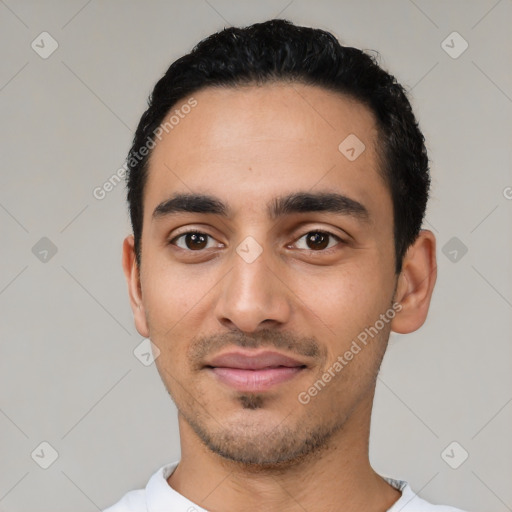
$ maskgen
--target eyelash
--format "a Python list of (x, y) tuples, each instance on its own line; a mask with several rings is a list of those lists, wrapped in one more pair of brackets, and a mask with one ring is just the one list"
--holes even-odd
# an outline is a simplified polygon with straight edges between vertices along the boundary
[[(307, 251), (311, 253), (329, 253), (339, 245), (344, 243), (345, 241), (337, 235), (328, 231), (323, 230), (319, 229), (314, 229), (308, 231), (298, 238), (293, 242), (296, 243), (303, 238), (308, 235), (312, 233), (317, 233), (328, 236), (337, 240), (339, 242), (331, 247), (324, 249), (315, 250), (311, 249), (299, 249), (302, 251)], [(169, 245), (177, 245), (172, 243), (187, 235), (192, 234), (197, 234), (204, 235), (210, 238), (214, 239), (214, 237), (204, 232), (197, 230), (189, 230), (178, 235), (169, 240)], [(177, 246), (178, 248), (191, 253), (199, 253), (204, 251), (204, 249), (194, 251), (187, 248), (186, 249)]]

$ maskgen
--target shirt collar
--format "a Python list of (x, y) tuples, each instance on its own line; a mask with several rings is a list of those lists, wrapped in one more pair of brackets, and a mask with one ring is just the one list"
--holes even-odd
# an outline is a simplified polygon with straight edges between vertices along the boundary
[[(207, 510), (192, 502), (176, 491), (168, 484), (167, 479), (174, 471), (178, 465), (179, 461), (175, 461), (159, 468), (153, 475), (148, 482), (145, 493), (148, 512), (167, 512), (170, 510), (177, 512), (208, 512)], [(409, 485), (406, 481), (386, 477), (382, 477), (393, 487), (402, 492), (402, 497), (386, 512), (397, 512), (404, 507), (410, 501), (416, 497)]]

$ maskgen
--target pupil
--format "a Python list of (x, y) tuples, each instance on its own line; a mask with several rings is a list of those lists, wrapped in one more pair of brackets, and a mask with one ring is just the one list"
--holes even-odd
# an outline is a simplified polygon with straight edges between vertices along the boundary
[(308, 239), (308, 241), (313, 243), (314, 247), (312, 248), (321, 249), (327, 247), (328, 243), (328, 238), (325, 234), (317, 232), (311, 233)]
[[(199, 249), (203, 248), (206, 244), (206, 236), (202, 234), (192, 233), (190, 233), (186, 236), (188, 237), (187, 244), (188, 249)], [(191, 241), (193, 242), (190, 245), (188, 242)], [(192, 245), (192, 247), (189, 246)]]

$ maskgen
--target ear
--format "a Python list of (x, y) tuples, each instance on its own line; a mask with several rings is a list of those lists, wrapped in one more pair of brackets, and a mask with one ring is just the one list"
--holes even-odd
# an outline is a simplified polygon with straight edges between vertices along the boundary
[(401, 272), (398, 278), (397, 288), (394, 301), (403, 306), (391, 322), (391, 329), (395, 332), (403, 334), (412, 332), (420, 328), (426, 319), (437, 275), (436, 250), (436, 240), (434, 234), (428, 230), (421, 230), (416, 240), (409, 248), (404, 258)]
[(146, 338), (149, 338), (149, 329), (147, 323), (142, 297), (142, 292), (139, 269), (136, 261), (134, 245), (134, 238), (132, 234), (125, 238), (123, 243), (122, 264), (128, 287), (130, 302), (133, 313), (136, 328), (140, 335)]

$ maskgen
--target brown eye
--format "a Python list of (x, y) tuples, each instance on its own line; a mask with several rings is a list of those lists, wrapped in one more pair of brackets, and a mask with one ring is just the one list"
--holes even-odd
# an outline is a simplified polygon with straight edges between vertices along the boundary
[(303, 249), (317, 251), (321, 251), (333, 247), (336, 243), (331, 244), (331, 239), (335, 239), (335, 241), (339, 242), (343, 241), (339, 237), (329, 232), (323, 231), (310, 231), (297, 240), (296, 245), (304, 238), (305, 246), (298, 248)]
[(328, 246), (329, 240), (329, 235), (322, 233), (318, 232), (308, 233), (306, 238), (306, 242), (310, 248), (315, 249), (324, 249)]
[(199, 251), (203, 249), (208, 248), (208, 238), (214, 239), (210, 235), (197, 231), (190, 231), (177, 236), (169, 242), (183, 249), (191, 251)]

